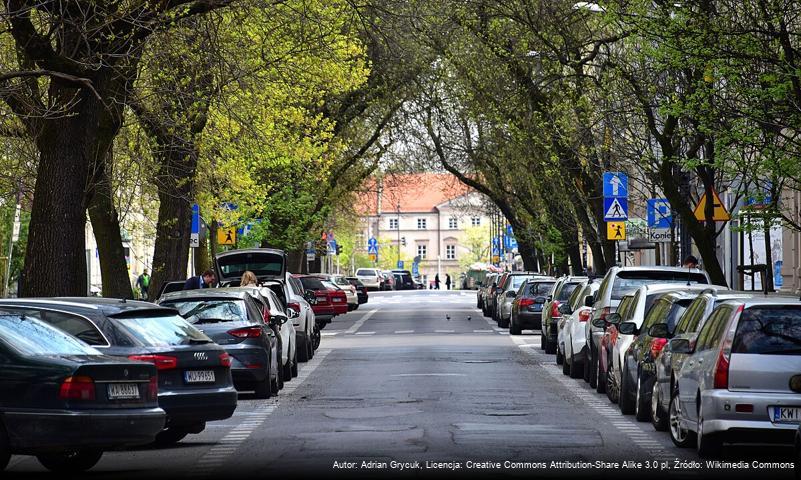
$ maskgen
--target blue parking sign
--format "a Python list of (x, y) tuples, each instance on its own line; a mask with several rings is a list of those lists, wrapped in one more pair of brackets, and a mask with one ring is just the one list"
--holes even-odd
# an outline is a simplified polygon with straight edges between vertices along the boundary
[(649, 228), (671, 228), (672, 224), (672, 212), (670, 204), (668, 200), (664, 198), (647, 199), (647, 220)]

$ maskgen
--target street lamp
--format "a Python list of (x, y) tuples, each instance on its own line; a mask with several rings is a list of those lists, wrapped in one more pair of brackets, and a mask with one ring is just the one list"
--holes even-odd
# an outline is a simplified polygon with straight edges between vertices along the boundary
[(400, 230), (400, 204), (399, 201), (396, 205), (397, 219), (397, 226), (396, 224), (397, 230), (398, 241), (397, 246), (398, 250), (397, 251), (397, 265), (401, 264), (400, 263), (400, 251), (401, 247)]

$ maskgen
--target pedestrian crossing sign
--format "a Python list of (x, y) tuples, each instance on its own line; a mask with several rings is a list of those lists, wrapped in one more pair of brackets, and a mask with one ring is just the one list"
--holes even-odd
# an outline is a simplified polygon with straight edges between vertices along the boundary
[(608, 197), (604, 199), (604, 221), (611, 221), (624, 220), (628, 219), (628, 203), (627, 198), (623, 197), (618, 198), (616, 197)]
[(236, 242), (236, 230), (233, 228), (217, 228), (217, 241), (218, 245), (225, 246), (234, 246)]
[[(713, 221), (730, 221), (731, 216), (723, 204), (717, 192), (713, 188), (712, 192), (713, 196)], [(707, 200), (706, 192), (699, 201), (694, 211), (695, 218), (699, 221), (705, 221), (705, 211)]]
[(625, 222), (607, 222), (607, 240), (626, 240), (626, 226)]

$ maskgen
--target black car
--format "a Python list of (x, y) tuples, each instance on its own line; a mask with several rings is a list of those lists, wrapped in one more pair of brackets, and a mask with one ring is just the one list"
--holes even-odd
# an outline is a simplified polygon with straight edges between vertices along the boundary
[(355, 287), (357, 291), (358, 302), (360, 305), (368, 302), (368, 296), (367, 289), (363, 283), (356, 277), (346, 277), (349, 283)]
[(159, 384), (159, 405), (167, 414), (166, 428), (156, 438), (157, 444), (166, 445), (179, 441), (189, 433), (199, 433), (205, 429), (206, 422), (226, 419), (232, 416), (237, 404), (237, 393), (233, 386), (230, 369), (231, 360), (226, 351), (201, 332), (182, 319), (175, 310), (147, 302), (100, 298), (82, 298), (67, 298), (20, 299), (0, 301), (0, 309), (40, 319), (72, 335), (107, 354), (155, 364), (158, 370)]
[(395, 290), (412, 290), (416, 288), (413, 281), (411, 272), (407, 270), (399, 270), (392, 270), (393, 275), (395, 278)]
[(521, 286), (515, 294), (512, 304), (509, 329), (511, 335), (520, 335), (523, 329), (531, 329), (540, 330), (542, 327), (542, 313), (543, 307), (555, 284), (555, 280), (544, 280), (529, 280)]
[(34, 316), (11, 314), (0, 309), (0, 448), (0, 471), (4, 470), (12, 454), (36, 455), (40, 463), (50, 470), (64, 472), (80, 472), (93, 467), (100, 459), (104, 450), (151, 443), (165, 425), (165, 413), (158, 405), (157, 369), (154, 365), (108, 356)]
[(257, 398), (268, 398), (280, 390), (280, 379), (277, 335), (268, 322), (286, 321), (286, 317), (279, 315), (273, 315), (266, 321), (257, 301), (248, 292), (225, 289), (197, 289), (170, 293), (159, 299), (161, 305), (176, 308), (185, 319), (202, 331), (218, 344), (222, 346), (231, 357), (231, 373), (236, 390), (254, 391)]

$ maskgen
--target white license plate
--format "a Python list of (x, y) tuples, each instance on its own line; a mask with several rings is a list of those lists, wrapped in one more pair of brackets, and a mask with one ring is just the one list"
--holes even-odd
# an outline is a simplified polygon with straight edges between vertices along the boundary
[(340, 298), (334, 298), (333, 301), (336, 302), (342, 302), (342, 299)]
[(768, 409), (772, 412), (770, 413), (772, 423), (782, 423), (797, 424), (801, 423), (801, 407), (783, 407), (773, 406)]
[(185, 381), (188, 383), (215, 383), (215, 375), (214, 371), (208, 370), (200, 370), (196, 371), (185, 371)]
[(136, 399), (140, 398), (138, 385), (134, 383), (112, 383), (108, 385), (108, 398), (112, 400), (123, 399)]

